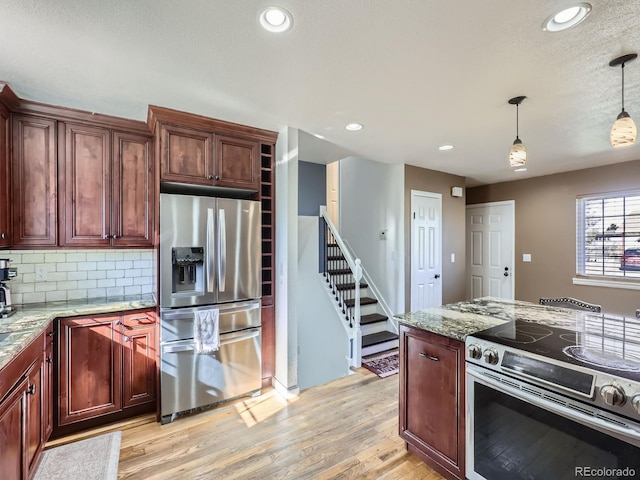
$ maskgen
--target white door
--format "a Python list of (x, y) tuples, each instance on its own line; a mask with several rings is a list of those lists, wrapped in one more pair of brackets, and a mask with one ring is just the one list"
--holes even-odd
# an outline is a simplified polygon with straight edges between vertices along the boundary
[(335, 161), (327, 165), (326, 170), (326, 191), (327, 213), (336, 228), (339, 232), (339, 211), (338, 207), (339, 195), (339, 161)]
[(508, 299), (514, 299), (514, 219), (515, 201), (506, 201), (467, 206), (466, 213), (466, 252), (468, 261), (467, 282), (467, 290), (470, 299), (485, 296), (490, 296)]
[(442, 284), (441, 221), (442, 199), (441, 194), (416, 191), (412, 190), (411, 197), (411, 312), (431, 307), (442, 305)]

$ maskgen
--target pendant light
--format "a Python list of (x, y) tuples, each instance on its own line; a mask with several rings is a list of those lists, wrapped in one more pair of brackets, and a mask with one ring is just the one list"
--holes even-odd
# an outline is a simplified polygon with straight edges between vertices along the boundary
[(525, 167), (527, 156), (526, 147), (519, 138), (519, 122), (518, 107), (526, 98), (526, 96), (520, 96), (509, 99), (508, 103), (512, 105), (516, 105), (516, 137), (511, 148), (509, 156), (509, 162), (511, 167), (514, 168)]
[(621, 56), (612, 60), (609, 65), (613, 67), (621, 65), (622, 75), (622, 110), (615, 121), (611, 130), (610, 137), (611, 144), (614, 148), (631, 145), (636, 142), (637, 134), (637, 129), (633, 120), (624, 108), (624, 71), (625, 63), (634, 60), (638, 55), (634, 53)]

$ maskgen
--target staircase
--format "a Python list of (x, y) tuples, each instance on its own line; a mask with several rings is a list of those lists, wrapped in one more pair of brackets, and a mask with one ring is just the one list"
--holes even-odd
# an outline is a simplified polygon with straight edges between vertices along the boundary
[[(361, 280), (359, 298), (360, 310), (361, 356), (364, 357), (388, 350), (398, 348), (399, 342), (397, 333), (388, 330), (388, 317), (379, 306), (379, 302), (374, 293), (369, 289), (369, 285)], [(355, 290), (355, 282), (335, 283), (335, 290), (343, 294), (345, 309), (344, 313), (355, 310), (356, 299)], [(328, 269), (328, 278), (344, 275), (344, 268)], [(343, 265), (346, 261), (341, 254), (329, 256), (330, 261)], [(329, 250), (338, 250), (339, 246), (335, 244), (328, 244)]]
[(354, 257), (338, 234), (327, 215), (325, 210), (321, 208), (321, 227), (320, 270), (326, 280), (327, 286), (345, 320), (345, 327), (349, 331), (352, 344), (351, 351), (351, 366), (360, 366), (362, 357), (397, 348), (399, 344), (397, 328), (390, 317), (390, 310), (384, 303), (375, 286), (362, 267), (360, 260)]

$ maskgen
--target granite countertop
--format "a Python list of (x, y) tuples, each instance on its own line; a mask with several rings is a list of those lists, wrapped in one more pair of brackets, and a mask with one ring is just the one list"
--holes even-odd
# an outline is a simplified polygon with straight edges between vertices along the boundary
[(6, 318), (0, 318), (0, 370), (4, 367), (24, 349), (28, 344), (42, 333), (55, 318), (116, 312), (156, 307), (156, 301), (153, 295), (138, 295), (54, 302), (35, 304), (27, 304), (20, 306), (14, 314)]
[(467, 336), (482, 330), (517, 319), (524, 321), (561, 327), (573, 330), (578, 330), (589, 313), (565, 308), (546, 306), (528, 302), (490, 297), (483, 297), (478, 299), (448, 304), (415, 312), (393, 315), (400, 323), (464, 342)]

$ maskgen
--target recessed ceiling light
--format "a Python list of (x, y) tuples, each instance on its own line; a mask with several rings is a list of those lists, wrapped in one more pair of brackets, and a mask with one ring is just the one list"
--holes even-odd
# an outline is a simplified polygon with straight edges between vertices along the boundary
[(260, 15), (259, 20), (262, 27), (271, 32), (278, 33), (284, 32), (290, 29), (292, 25), (292, 17), (290, 13), (282, 7), (270, 6), (265, 9)]
[(588, 16), (592, 9), (592, 6), (588, 3), (578, 3), (574, 5), (563, 9), (553, 14), (544, 21), (543, 26), (543, 31), (555, 32), (565, 30), (575, 26), (584, 20)]
[(516, 172), (522, 172), (527, 171), (527, 168), (525, 167), (520, 167), (522, 168), (517, 168), (512, 171)]
[(446, 145), (442, 145), (439, 147), (437, 148), (441, 151), (445, 151), (450, 150), (454, 148), (453, 145), (445, 144)]
[(350, 123), (346, 125), (345, 128), (350, 131), (358, 131), (363, 129), (363, 125), (359, 123)]

